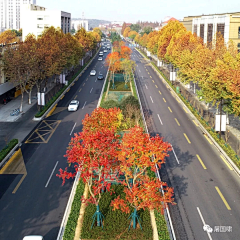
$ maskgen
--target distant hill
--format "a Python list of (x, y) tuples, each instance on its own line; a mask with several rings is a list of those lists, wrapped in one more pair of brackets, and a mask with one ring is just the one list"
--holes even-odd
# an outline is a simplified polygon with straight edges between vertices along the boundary
[[(111, 22), (106, 20), (92, 19), (85, 19), (88, 20), (89, 28), (90, 30), (91, 26), (93, 28), (97, 27), (101, 24), (111, 23)], [(72, 18), (72, 20), (81, 20), (81, 18)]]

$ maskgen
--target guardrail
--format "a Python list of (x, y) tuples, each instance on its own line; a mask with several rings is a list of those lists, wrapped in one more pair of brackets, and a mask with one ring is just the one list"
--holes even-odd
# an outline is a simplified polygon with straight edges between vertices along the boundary
[[(167, 225), (171, 240), (176, 240), (175, 232), (173, 227), (171, 218), (170, 213), (168, 207), (164, 210), (164, 214)], [(136, 91), (137, 93), (140, 105), (141, 114), (143, 119), (146, 132), (149, 134), (149, 133), (145, 118), (142, 106), (139, 94), (138, 89), (135, 78), (134, 74), (133, 73), (134, 82), (136, 87)], [(155, 173), (161, 182), (161, 180), (159, 172), (157, 165), (155, 165), (156, 171)], [(161, 188), (162, 193), (164, 194), (163, 188)]]

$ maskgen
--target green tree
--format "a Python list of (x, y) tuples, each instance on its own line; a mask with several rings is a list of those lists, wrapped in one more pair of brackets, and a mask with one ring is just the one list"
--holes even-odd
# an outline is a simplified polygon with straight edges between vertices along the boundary
[(130, 26), (130, 27), (132, 31), (136, 31), (138, 34), (139, 32), (141, 28), (142, 27), (138, 24), (133, 24), (131, 25)]

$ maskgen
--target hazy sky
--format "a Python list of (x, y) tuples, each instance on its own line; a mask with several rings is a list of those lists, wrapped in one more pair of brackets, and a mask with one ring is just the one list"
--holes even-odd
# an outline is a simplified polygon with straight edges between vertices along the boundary
[(161, 21), (167, 16), (171, 16), (180, 19), (186, 16), (221, 13), (232, 12), (240, 12), (240, 5), (238, 0), (201, 0), (197, 1), (189, 0), (36, 0), (38, 6), (39, 5), (51, 9), (57, 9), (71, 13), (72, 18), (82, 17), (82, 13), (83, 11), (86, 19), (97, 19), (113, 21), (120, 21), (135, 22), (139, 20), (146, 21)]

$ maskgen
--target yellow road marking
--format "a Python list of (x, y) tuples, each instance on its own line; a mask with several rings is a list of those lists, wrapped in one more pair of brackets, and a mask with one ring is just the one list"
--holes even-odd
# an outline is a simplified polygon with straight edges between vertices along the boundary
[(166, 104), (166, 101), (164, 97), (163, 99)]
[(161, 94), (160, 90), (159, 93)]
[(190, 140), (189, 139), (185, 133), (184, 134), (184, 135), (189, 144), (191, 144)]
[(77, 97), (77, 95), (76, 95), (74, 99), (78, 98)]
[(205, 137), (212, 146), (212, 143), (208, 137), (208, 136), (204, 134)]
[(192, 120), (197, 127), (198, 127), (198, 124), (194, 121), (196, 120)]
[(149, 77), (152, 78), (152, 76)]
[(176, 96), (176, 100), (180, 103), (180, 101)]
[(80, 88), (79, 92), (81, 92), (82, 89)]
[(197, 157), (202, 166), (205, 170), (207, 169), (203, 162), (198, 154), (196, 154)]
[(72, 85), (72, 86), (75, 85), (75, 81)]
[(188, 113), (187, 109), (184, 107), (183, 108), (186, 113)]
[(64, 95), (61, 97), (61, 101), (63, 99), (65, 95)]
[(158, 88), (157, 84), (156, 86), (155, 84), (156, 88)]
[(232, 210), (231, 209), (228, 203), (221, 192), (219, 188), (215, 186), (215, 188), (220, 196), (225, 205), (228, 210)]
[(15, 194), (18, 189), (25, 178), (27, 174), (24, 174), (19, 182), (15, 188), (12, 193)]
[(83, 87), (85, 84), (86, 83), (83, 83)]
[(233, 169), (230, 165), (222, 155), (220, 155), (220, 156), (224, 162), (232, 172)]
[(66, 91), (69, 92), (70, 88)]
[(152, 81), (154, 83), (155, 83), (153, 79)]
[(170, 107), (168, 107), (169, 110), (172, 114), (172, 111)]
[(150, 75), (149, 71), (148, 74)]
[(180, 125), (177, 119), (175, 117), (175, 120), (178, 125), (179, 127)]

